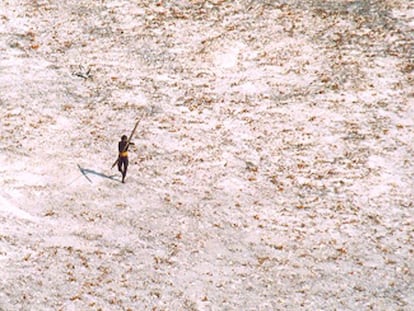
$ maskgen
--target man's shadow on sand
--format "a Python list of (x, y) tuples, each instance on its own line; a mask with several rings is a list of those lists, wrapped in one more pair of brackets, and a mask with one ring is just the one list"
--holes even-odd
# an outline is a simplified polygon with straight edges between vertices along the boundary
[(120, 180), (115, 177), (118, 175), (106, 175), (106, 174), (94, 171), (94, 170), (83, 168), (78, 164), (78, 167), (81, 172), (90, 183), (92, 183), (92, 181), (89, 177), (88, 174), (90, 174), (104, 178), (119, 182), (121, 182)]

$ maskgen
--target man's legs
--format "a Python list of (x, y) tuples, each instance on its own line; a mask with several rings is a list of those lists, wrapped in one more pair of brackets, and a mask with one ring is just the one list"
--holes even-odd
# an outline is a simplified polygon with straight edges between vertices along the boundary
[[(124, 183), (127, 172), (127, 170), (129, 162), (127, 157), (120, 157), (118, 163), (118, 169), (122, 174), (122, 183)], [(123, 170), (122, 168), (123, 165)]]
[(124, 169), (122, 181), (124, 183), (125, 178), (127, 173), (128, 164), (129, 164), (128, 158), (124, 158)]

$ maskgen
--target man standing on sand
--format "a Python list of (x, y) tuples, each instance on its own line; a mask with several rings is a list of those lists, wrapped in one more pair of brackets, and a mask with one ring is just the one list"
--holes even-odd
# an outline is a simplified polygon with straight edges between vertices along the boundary
[(134, 143), (130, 142), (128, 142), (128, 139), (126, 135), (121, 136), (121, 140), (118, 144), (119, 155), (118, 160), (118, 169), (122, 174), (122, 183), (124, 183), (127, 172), (128, 164), (129, 164), (128, 155), (128, 148), (130, 145), (134, 145)]

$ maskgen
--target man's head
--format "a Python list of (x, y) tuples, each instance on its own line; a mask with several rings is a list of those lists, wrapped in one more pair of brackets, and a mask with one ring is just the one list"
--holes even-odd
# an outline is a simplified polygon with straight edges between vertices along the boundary
[(127, 141), (127, 136), (125, 135), (124, 134), (121, 138), (122, 141)]

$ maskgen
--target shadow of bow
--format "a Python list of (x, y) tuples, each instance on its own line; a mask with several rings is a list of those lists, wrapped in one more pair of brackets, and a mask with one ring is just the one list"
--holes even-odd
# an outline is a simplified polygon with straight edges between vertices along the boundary
[(78, 168), (88, 181), (92, 183), (92, 181), (89, 177), (88, 174), (90, 174), (104, 178), (120, 182), (120, 180), (116, 178), (115, 179), (116, 175), (107, 175), (103, 173), (98, 172), (90, 169), (82, 168), (78, 163)]

